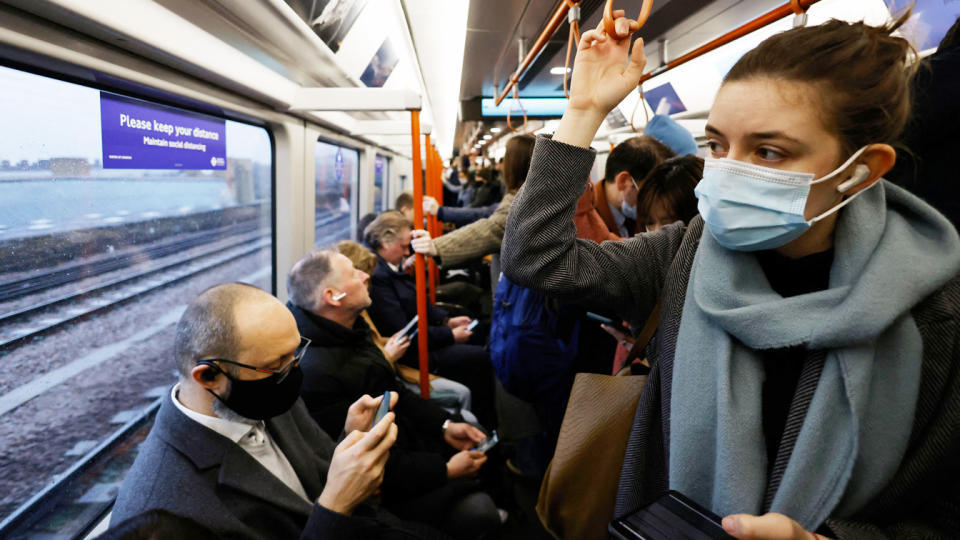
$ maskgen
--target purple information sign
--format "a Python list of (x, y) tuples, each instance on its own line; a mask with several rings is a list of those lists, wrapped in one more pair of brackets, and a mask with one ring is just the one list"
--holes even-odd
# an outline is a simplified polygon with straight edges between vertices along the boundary
[[(671, 83), (665, 84), (644, 92), (645, 98), (651, 109), (661, 114), (673, 114), (686, 111), (687, 109), (677, 94)], [(669, 106), (669, 109), (665, 111), (660, 111), (660, 107), (661, 100), (665, 100)]]
[(224, 170), (226, 166), (226, 132), (224, 120), (160, 105), (156, 105), (101, 92), (100, 97), (103, 158), (103, 168), (124, 169), (159, 169)]

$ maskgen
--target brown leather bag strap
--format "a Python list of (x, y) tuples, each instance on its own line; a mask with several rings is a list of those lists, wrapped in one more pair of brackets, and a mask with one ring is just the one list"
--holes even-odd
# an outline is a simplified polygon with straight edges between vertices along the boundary
[(626, 366), (633, 362), (636, 358), (641, 358), (646, 347), (653, 337), (658, 327), (662, 301), (658, 300), (639, 335), (637, 336), (624, 364)]

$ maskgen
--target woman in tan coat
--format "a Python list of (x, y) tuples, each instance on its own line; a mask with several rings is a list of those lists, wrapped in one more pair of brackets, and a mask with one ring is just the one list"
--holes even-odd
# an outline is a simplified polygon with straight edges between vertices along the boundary
[(447, 267), (457, 266), (477, 258), (493, 253), (499, 253), (509, 211), (516, 193), (524, 183), (532, 155), (535, 138), (530, 135), (520, 135), (508, 140), (505, 157), (503, 175), (505, 187), (507, 191), (500, 204), (491, 216), (474, 222), (435, 239), (431, 238), (426, 230), (414, 230), (411, 247), (418, 253), (434, 257), (438, 264)]

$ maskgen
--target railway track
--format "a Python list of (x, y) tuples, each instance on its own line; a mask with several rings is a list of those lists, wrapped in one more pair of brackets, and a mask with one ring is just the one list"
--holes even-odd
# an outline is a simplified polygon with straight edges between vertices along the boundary
[[(158, 289), (263, 249), (270, 245), (270, 234), (254, 233), (242, 235), (226, 245), (183, 259), (105, 282), (24, 308), (0, 316), (0, 353), (10, 350), (62, 326), (114, 308), (119, 305)], [(192, 234), (191, 238), (169, 243), (161, 247), (167, 255), (202, 245)], [(316, 230), (321, 231), (343, 220), (338, 216), (317, 222)], [(49, 282), (65, 280), (65, 275), (51, 275)], [(341, 235), (343, 231), (335, 231), (324, 236), (331, 239)], [(110, 267), (115, 270), (123, 267), (111, 262)], [(208, 244), (212, 241), (210, 235), (205, 235)], [(117, 257), (122, 260), (129, 262), (126, 257)]]
[(93, 262), (78, 262), (59, 268), (38, 273), (19, 279), (0, 283), (0, 303), (37, 293), (83, 279), (119, 270), (134, 265), (136, 260), (150, 259), (155, 260), (213, 242), (223, 238), (256, 231), (259, 225), (255, 219), (247, 222), (205, 231), (182, 235), (172, 240), (161, 242), (146, 248), (121, 254)]
[(71, 293), (3, 315), (0, 319), (0, 352), (9, 350), (67, 324), (113, 308), (148, 293), (270, 246), (270, 236), (257, 233), (242, 238), (226, 246), (125, 277), (108, 281), (83, 290)]

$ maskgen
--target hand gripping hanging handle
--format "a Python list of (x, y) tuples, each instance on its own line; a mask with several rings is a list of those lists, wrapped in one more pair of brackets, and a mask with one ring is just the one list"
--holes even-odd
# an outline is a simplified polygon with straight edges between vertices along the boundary
[(618, 31), (616, 22), (621, 18), (615, 17), (615, 12), (613, 8), (613, 0), (607, 0), (605, 6), (603, 14), (603, 23), (605, 31), (608, 35), (617, 40), (621, 40), (628, 37), (634, 32), (643, 27), (652, 10), (653, 0), (644, 0), (639, 14), (636, 20), (622, 18), (627, 25), (626, 32), (622, 33)]

